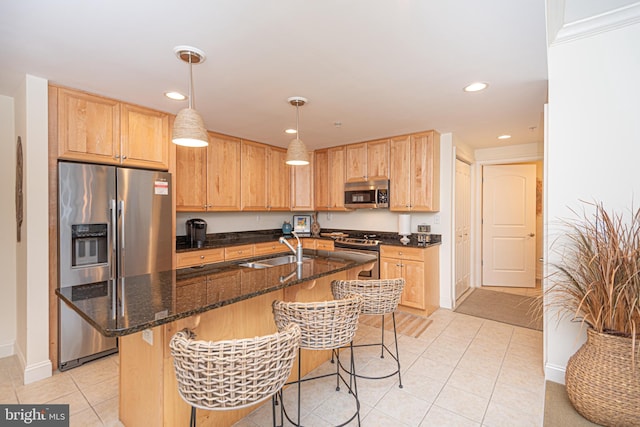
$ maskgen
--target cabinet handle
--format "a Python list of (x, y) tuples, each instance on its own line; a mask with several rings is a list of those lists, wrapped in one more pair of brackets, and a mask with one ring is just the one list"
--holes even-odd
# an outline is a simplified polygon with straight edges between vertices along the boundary
[(205, 257), (206, 256), (202, 255), (201, 254), (200, 259), (204, 259)]
[(120, 157), (120, 156), (116, 154), (114, 157), (115, 159), (119, 159)]

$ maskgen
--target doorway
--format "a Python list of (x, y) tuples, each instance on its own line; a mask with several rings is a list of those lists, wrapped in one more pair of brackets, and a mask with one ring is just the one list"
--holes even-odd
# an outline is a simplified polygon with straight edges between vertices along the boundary
[(454, 300), (457, 300), (470, 289), (471, 255), (471, 242), (470, 238), (471, 220), (471, 167), (468, 163), (456, 158), (455, 183), (455, 278)]

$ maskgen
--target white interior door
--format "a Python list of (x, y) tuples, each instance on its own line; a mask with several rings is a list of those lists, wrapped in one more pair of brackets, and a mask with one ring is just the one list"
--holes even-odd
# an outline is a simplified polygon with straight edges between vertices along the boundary
[(455, 195), (455, 299), (457, 299), (469, 289), (470, 285), (470, 234), (471, 212), (471, 186), (470, 165), (457, 159), (456, 164)]
[(483, 171), (483, 277), (482, 286), (535, 287), (535, 216), (536, 166), (531, 164), (514, 165), (484, 166)]

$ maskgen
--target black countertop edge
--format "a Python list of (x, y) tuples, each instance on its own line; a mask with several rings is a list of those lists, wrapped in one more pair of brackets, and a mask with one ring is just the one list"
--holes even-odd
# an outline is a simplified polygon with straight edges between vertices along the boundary
[[(135, 325), (124, 328), (106, 328), (85, 312), (79, 307), (59, 289), (55, 290), (56, 295), (84, 319), (106, 337), (119, 337), (139, 332), (144, 330), (203, 313), (208, 311), (265, 294), (330, 275), (368, 264), (376, 260), (376, 256), (363, 254), (352, 254), (350, 263), (332, 270), (289, 280), (232, 298), (211, 304), (201, 306), (197, 308), (149, 321), (145, 321)], [(228, 269), (237, 268), (239, 264), (248, 260), (240, 260), (232, 263), (212, 264), (210, 271), (215, 270), (219, 272)], [(305, 257), (320, 254), (331, 259), (332, 251), (312, 251), (305, 252)], [(179, 270), (157, 273), (163, 275), (172, 275), (179, 271), (196, 270), (191, 267)], [(267, 257), (260, 257), (261, 260)], [(203, 270), (205, 275), (207, 270)]]
[[(185, 252), (234, 246), (248, 244), (277, 241), (283, 234), (280, 229), (207, 234), (207, 239), (203, 247), (199, 248), (192, 248), (188, 246), (186, 236), (176, 236), (176, 252)], [(441, 235), (437, 234), (430, 234), (430, 242), (423, 245), (420, 245), (417, 239), (417, 232), (409, 236), (410, 241), (407, 245), (403, 245), (400, 241), (401, 236), (393, 232), (387, 232), (356, 230), (334, 229), (322, 229), (320, 233), (347, 233), (350, 237), (361, 238), (368, 236), (372, 239), (379, 240), (383, 245), (417, 247), (424, 248), (441, 244)], [(331, 237), (322, 236), (313, 238), (329, 240), (333, 240)], [(288, 234), (287, 238), (294, 238)]]

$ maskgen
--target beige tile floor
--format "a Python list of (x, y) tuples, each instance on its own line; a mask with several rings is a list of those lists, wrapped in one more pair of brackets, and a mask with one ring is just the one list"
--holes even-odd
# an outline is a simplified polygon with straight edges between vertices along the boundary
[[(542, 426), (544, 407), (544, 382), (541, 332), (468, 316), (441, 309), (430, 316), (433, 321), (423, 335), (418, 338), (400, 335), (399, 340), (404, 388), (400, 389), (396, 377), (383, 380), (358, 380), (358, 389), (361, 405), (361, 420), (364, 427), (385, 426)], [(0, 401), (7, 403), (70, 403), (71, 426), (122, 426), (118, 419), (118, 356), (111, 356), (24, 387), (15, 357), (0, 359)], [(304, 425), (321, 427), (334, 425), (349, 417), (352, 401), (345, 391), (335, 392), (334, 378), (304, 384), (302, 410)], [(389, 356), (382, 361), (374, 348), (360, 348), (355, 351), (357, 371), (365, 374), (391, 368)], [(271, 426), (271, 406), (269, 402), (261, 406), (235, 425), (239, 427)], [(379, 330), (361, 324), (356, 342), (364, 342), (379, 336)], [(290, 387), (285, 394), (285, 406), (295, 412), (294, 390)], [(318, 368), (318, 372), (334, 371), (334, 366), (328, 362)]]

